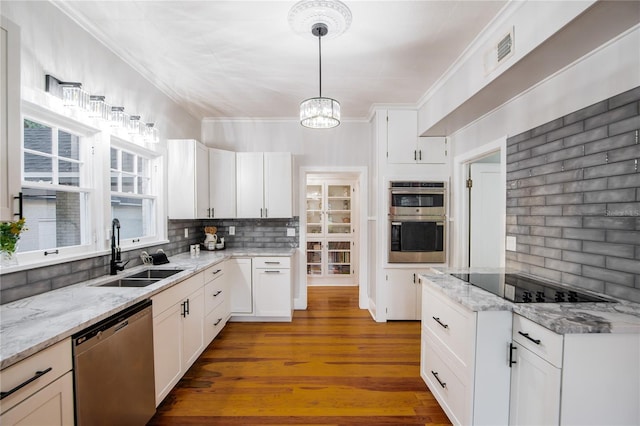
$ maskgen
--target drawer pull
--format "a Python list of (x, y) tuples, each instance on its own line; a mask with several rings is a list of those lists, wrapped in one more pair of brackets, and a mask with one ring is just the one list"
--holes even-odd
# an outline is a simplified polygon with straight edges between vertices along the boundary
[(432, 317), (436, 322), (444, 328), (447, 329), (448, 327), (448, 325), (441, 322), (439, 317)]
[(520, 331), (518, 333), (529, 340), (538, 345), (541, 343), (541, 340), (530, 337), (528, 333), (524, 333)]
[(213, 275), (215, 275), (222, 271), (223, 270), (219, 269), (217, 270), (212, 272)]
[(222, 290), (218, 290), (214, 295), (213, 293), (213, 297), (217, 297), (218, 295), (222, 293)]
[(511, 343), (509, 345), (509, 367), (511, 368), (512, 365), (517, 363), (517, 362), (513, 360), (513, 351), (518, 349), (518, 348)]
[(217, 326), (222, 320), (222, 318), (220, 318), (212, 325)]
[(446, 388), (446, 383), (441, 381), (438, 376), (438, 373), (431, 370), (432, 375), (433, 375), (438, 382), (442, 388)]
[(272, 264), (279, 265), (280, 263), (280, 261), (266, 261), (263, 263), (268, 264)]
[(276, 270), (265, 270), (265, 273), (274, 273), (278, 274), (282, 271)]
[(36, 371), (35, 375), (29, 379), (18, 385), (12, 389), (8, 391), (4, 392), (0, 392), (0, 400), (5, 398), (16, 392), (42, 376), (48, 372), (52, 371), (52, 366), (46, 369), (41, 371)]

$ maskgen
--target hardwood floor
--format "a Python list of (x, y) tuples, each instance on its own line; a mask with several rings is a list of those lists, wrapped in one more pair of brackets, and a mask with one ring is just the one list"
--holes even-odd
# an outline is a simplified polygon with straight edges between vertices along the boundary
[(159, 407), (149, 425), (343, 425), (441, 425), (450, 423), (419, 375), (420, 323), (415, 321), (379, 323), (374, 322), (367, 311), (358, 309), (358, 287), (308, 287), (308, 310), (295, 312), (292, 323), (229, 323), (201, 356)]

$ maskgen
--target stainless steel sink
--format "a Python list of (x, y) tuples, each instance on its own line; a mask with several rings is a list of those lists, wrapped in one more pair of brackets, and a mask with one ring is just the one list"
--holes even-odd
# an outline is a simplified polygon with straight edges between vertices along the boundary
[(154, 283), (160, 281), (160, 279), (139, 279), (123, 278), (104, 283), (99, 286), (106, 287), (145, 287)]
[(150, 269), (120, 278), (115, 278), (112, 280), (100, 285), (102, 287), (145, 287), (161, 280), (182, 272), (182, 269)]
[(184, 271), (181, 269), (150, 269), (125, 277), (128, 278), (136, 278), (157, 279), (163, 279)]

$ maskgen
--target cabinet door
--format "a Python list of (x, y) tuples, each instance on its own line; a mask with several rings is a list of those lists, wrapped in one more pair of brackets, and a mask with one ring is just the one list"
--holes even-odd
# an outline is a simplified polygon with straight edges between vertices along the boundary
[(290, 317), (292, 308), (291, 293), (291, 275), (289, 269), (256, 269), (254, 276), (255, 312), (256, 316), (265, 317)]
[(447, 163), (447, 154), (446, 137), (419, 137), (417, 140), (417, 162), (424, 164), (443, 164)]
[(210, 217), (209, 192), (209, 151), (204, 145), (197, 143), (195, 157), (196, 165), (195, 169), (196, 201), (196, 218), (206, 218)]
[(515, 362), (512, 366), (511, 377), (510, 413), (509, 423), (513, 425), (554, 425), (559, 423), (559, 417), (561, 370), (528, 350), (517, 342), (513, 342), (514, 349), (512, 351)]
[(183, 332), (182, 345), (183, 373), (190, 367), (200, 354), (204, 348), (204, 289), (200, 288), (189, 296), (184, 302), (187, 310), (182, 309), (182, 320)]
[(417, 111), (411, 110), (388, 110), (387, 115), (387, 163), (416, 163), (417, 157), (417, 149), (416, 149), (418, 125), (417, 116)]
[(307, 235), (313, 234), (312, 237), (315, 237), (324, 234), (323, 224), (324, 208), (325, 210), (324, 199), (324, 185), (321, 183), (311, 183), (306, 186), (306, 201), (307, 227), (306, 231)]
[(392, 320), (419, 320), (421, 315), (421, 289), (418, 280), (417, 274), (415, 270), (408, 269), (406, 270), (388, 270), (386, 275), (387, 277), (387, 319)]
[(153, 334), (154, 350), (154, 367), (156, 398), (156, 407), (161, 403), (164, 398), (178, 381), (182, 375), (182, 329), (181, 304), (179, 303), (174, 305), (154, 318)]
[(264, 206), (265, 208), (264, 217), (275, 218), (288, 218), (292, 217), (292, 158), (290, 153), (270, 153), (264, 153)]
[(351, 199), (352, 189), (351, 185), (347, 184), (327, 184), (326, 189), (326, 234), (333, 236), (337, 234), (346, 236), (352, 233)]
[(235, 152), (217, 149), (209, 149), (209, 191), (210, 189), (209, 201), (211, 209), (211, 217), (216, 218), (236, 218), (236, 156)]
[(0, 424), (7, 426), (14, 425), (49, 425), (53, 426), (74, 425), (74, 410), (73, 381), (72, 372), (69, 372), (58, 379), (51, 383), (5, 413), (0, 418)]
[(262, 217), (264, 208), (263, 191), (264, 184), (263, 179), (264, 174), (263, 153), (247, 152), (236, 153), (236, 159), (237, 209), (236, 213), (238, 218), (258, 218)]
[(11, 221), (16, 220), (13, 197), (18, 195), (20, 191), (20, 146), (22, 128), (21, 124), (20, 91), (20, 31), (19, 27), (2, 17), (0, 31), (0, 64), (2, 68), (0, 74), (0, 122), (0, 221)]
[(228, 265), (225, 271), (225, 275), (228, 280), (228, 284), (230, 287), (230, 308), (232, 314), (251, 314), (253, 311), (253, 303), (251, 259), (246, 258), (230, 259)]

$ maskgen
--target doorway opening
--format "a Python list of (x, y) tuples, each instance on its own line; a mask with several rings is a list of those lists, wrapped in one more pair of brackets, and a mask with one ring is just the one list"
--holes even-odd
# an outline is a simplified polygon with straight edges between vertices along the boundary
[(452, 266), (469, 267), (505, 267), (506, 170), (506, 136), (459, 156), (454, 158), (454, 210), (457, 224), (454, 228)]

